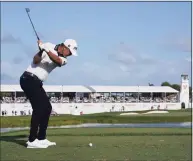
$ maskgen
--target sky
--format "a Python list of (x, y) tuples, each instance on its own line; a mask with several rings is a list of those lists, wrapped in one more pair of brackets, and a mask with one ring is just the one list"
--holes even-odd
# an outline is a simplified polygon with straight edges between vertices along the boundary
[(44, 42), (50, 42), (56, 44), (63, 42), (68, 38), (75, 39), (78, 44), (78, 57), (69, 56), (67, 65), (53, 70), (44, 84), (49, 85), (116, 85), (125, 86), (154, 84), (159, 86), (162, 82), (166, 81), (179, 84), (181, 80), (181, 74), (188, 74), (191, 82), (191, 65), (192, 61), (191, 52), (191, 2), (1, 2), (1, 84), (19, 84), (19, 79), (22, 73), (27, 69), (38, 49), (36, 37), (24, 8), (30, 8), (30, 15), (41, 40)]

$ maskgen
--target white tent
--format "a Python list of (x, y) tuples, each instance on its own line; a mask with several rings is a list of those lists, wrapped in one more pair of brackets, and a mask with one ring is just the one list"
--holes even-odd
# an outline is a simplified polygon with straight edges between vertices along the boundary
[[(54, 86), (50, 85), (46, 85), (44, 86), (43, 86), (46, 92), (65, 92), (63, 93), (71, 92), (88, 93), (92, 93), (99, 92), (97, 93), (104, 92), (117, 92), (115, 93), (122, 92), (145, 93), (178, 93), (178, 91), (170, 87), (164, 86), (70, 86), (56, 85)], [(23, 91), (19, 85), (1, 85), (1, 92), (21, 92)]]

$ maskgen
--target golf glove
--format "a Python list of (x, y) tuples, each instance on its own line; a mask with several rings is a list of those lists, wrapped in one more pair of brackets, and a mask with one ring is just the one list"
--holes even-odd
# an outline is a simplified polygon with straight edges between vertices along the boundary
[(40, 43), (42, 44), (39, 44), (40, 49), (46, 51), (48, 53), (50, 51), (48, 47), (47, 48), (46, 44)]

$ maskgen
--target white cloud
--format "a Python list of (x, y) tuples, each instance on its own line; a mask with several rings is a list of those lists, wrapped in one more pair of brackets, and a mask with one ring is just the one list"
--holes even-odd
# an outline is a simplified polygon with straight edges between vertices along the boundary
[(15, 79), (16, 82), (18, 83), (19, 78), (24, 70), (22, 66), (19, 66), (16, 64), (11, 63), (6, 61), (2, 61), (1, 64), (1, 73), (2, 73), (7, 76), (9, 76)]
[(16, 38), (11, 34), (5, 34), (7, 35), (2, 35), (1, 39), (1, 43), (4, 44), (17, 44), (21, 43), (21, 42), (20, 38)]
[(163, 48), (167, 50), (171, 50), (181, 52), (191, 52), (191, 45), (192, 47), (191, 41), (191, 37), (184, 36), (180, 36), (179, 34), (179, 36), (172, 34), (173, 35), (168, 35), (164, 38), (162, 40), (161, 44)]
[(109, 60), (113, 62), (123, 73), (127, 72), (127, 75), (130, 74), (134, 77), (146, 77), (150, 74), (152, 74), (156, 72), (156, 65), (162, 63), (161, 61), (151, 57), (146, 54), (141, 54), (136, 51), (130, 47), (126, 47), (128, 46), (124, 43), (119, 44), (113, 53), (113, 50), (109, 55)]
[(20, 64), (23, 60), (23, 58), (18, 56), (17, 56), (15, 57), (14, 57), (12, 61), (14, 65), (15, 64)]
[(100, 66), (94, 63), (88, 62), (86, 62), (82, 64), (81, 70), (84, 72), (93, 73), (99, 69), (100, 67)]
[[(183, 73), (190, 73), (190, 66), (191, 58), (184, 58), (184, 60), (177, 61), (176, 59), (164, 61), (166, 60), (159, 60), (151, 56), (147, 53), (140, 53), (125, 43), (122, 43), (118, 45), (113, 47), (113, 51), (110, 51), (108, 55), (109, 60), (100, 64), (96, 63), (99, 61), (93, 61), (81, 62), (77, 65), (72, 67), (70, 64), (65, 67), (60, 68), (53, 71), (46, 82), (46, 83), (51, 84), (72, 84), (85, 85), (83, 84), (92, 85), (138, 85), (147, 85), (148, 82), (159, 85), (163, 81), (171, 80), (171, 81), (179, 83), (178, 80), (180, 80), (180, 75)], [(12, 60), (15, 63), (4, 62), (6, 61), (1, 62), (1, 70), (3, 75), (3, 79), (7, 80), (12, 78), (17, 84), (20, 76), (25, 69), (21, 66), (17, 65), (18, 62), (22, 61), (19, 57)], [(25, 53), (29, 55), (31, 59), (35, 51), (35, 48), (28, 46), (20, 41), (19, 45), (20, 44)], [(177, 49), (182, 50), (186, 49), (181, 47), (184, 45), (179, 45)], [(181, 41), (176, 44), (183, 44)], [(7, 40), (4, 42), (9, 42), (7, 37)], [(63, 36), (61, 34), (61, 39)]]
[[(116, 48), (115, 49), (116, 52), (111, 52), (109, 55), (109, 59), (114, 65), (116, 67), (120, 69), (119, 74), (119, 80), (124, 79), (128, 80), (128, 83), (135, 84), (144, 84), (144, 83), (149, 81), (158, 85), (163, 81), (170, 79), (174, 82), (179, 83), (181, 83), (176, 80), (180, 80), (180, 75), (183, 73), (188, 73), (190, 76), (190, 71), (191, 67), (189, 62), (188, 64), (187, 61), (190, 62), (190, 59), (186, 60), (188, 61), (174, 59), (166, 60), (162, 59), (162, 60), (158, 59), (147, 54), (141, 54), (134, 50), (131, 50), (131, 46), (130, 48), (125, 47), (126, 44), (122, 43)], [(113, 73), (116, 74), (118, 73)]]
[(191, 57), (187, 57), (185, 60), (189, 62), (192, 62), (192, 58)]
[(120, 64), (119, 66), (122, 71), (124, 72), (128, 72), (129, 73), (131, 69), (127, 66), (123, 64)]
[(1, 73), (1, 83), (4, 84), (15, 84), (16, 83), (15, 78), (5, 73)]

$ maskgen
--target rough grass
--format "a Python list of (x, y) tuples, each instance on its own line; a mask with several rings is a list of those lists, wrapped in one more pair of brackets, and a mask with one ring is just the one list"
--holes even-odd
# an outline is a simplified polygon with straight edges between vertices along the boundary
[[(53, 116), (51, 117), (49, 122), (49, 126), (73, 125), (77, 124), (88, 123), (162, 123), (187, 122), (191, 122), (192, 117), (191, 114), (192, 114), (190, 110), (181, 110), (179, 111), (171, 111), (170, 110), (168, 114), (151, 114), (145, 115), (141, 114), (142, 112), (137, 112), (140, 113), (140, 114), (136, 115), (124, 116), (120, 116), (120, 112), (103, 113), (97, 114), (93, 114), (78, 116), (67, 115)], [(17, 116), (15, 117), (12, 116), (8, 117), (1, 117), (1, 128), (12, 127), (25, 127), (29, 126), (30, 122), (31, 116)], [(143, 111), (143, 114), (144, 113), (148, 111)]]

